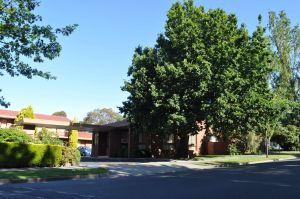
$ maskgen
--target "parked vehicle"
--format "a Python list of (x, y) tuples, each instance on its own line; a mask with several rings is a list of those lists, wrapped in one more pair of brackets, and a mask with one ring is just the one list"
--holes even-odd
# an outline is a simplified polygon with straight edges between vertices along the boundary
[(90, 148), (86, 146), (80, 146), (82, 147), (78, 147), (78, 149), (80, 152), (81, 156), (91, 156), (91, 148)]
[(276, 150), (279, 151), (284, 149), (279, 145), (279, 144), (275, 142), (271, 142), (270, 145), (270, 149), (272, 150)]

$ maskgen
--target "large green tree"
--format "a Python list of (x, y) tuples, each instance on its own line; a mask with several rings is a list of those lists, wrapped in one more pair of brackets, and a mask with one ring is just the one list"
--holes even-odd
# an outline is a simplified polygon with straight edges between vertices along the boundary
[(272, 81), (274, 89), (280, 94), (291, 100), (299, 100), (300, 94), (300, 90), (299, 86), (300, 76), (299, 72), (300, 68), (300, 30), (299, 25), (292, 26), (291, 22), (286, 13), (282, 11), (278, 14), (273, 11), (269, 12), (269, 22), (268, 26), (270, 33), (270, 37), (275, 51), (275, 55), (273, 63), (274, 67), (276, 70), (272, 77), (273, 77)]
[(269, 24), (268, 26), (270, 34), (270, 38), (272, 42), (274, 50), (274, 58), (272, 64), (275, 71), (272, 73), (271, 80), (274, 92), (278, 96), (280, 96), (280, 100), (285, 102), (288, 111), (285, 111), (280, 120), (281, 130), (275, 132), (273, 140), (277, 142), (287, 150), (295, 149), (299, 149), (300, 123), (300, 72), (300, 29), (298, 24), (294, 26), (292, 24), (286, 13), (282, 11), (278, 13), (278, 14), (272, 11), (269, 14)]
[(84, 123), (91, 124), (99, 124), (101, 125), (111, 123), (118, 121), (120, 121), (124, 119), (119, 113), (115, 112), (110, 108), (104, 108), (100, 109), (96, 109), (87, 113), (87, 115), (83, 120)]
[(124, 85), (123, 90), (129, 92), (130, 95), (121, 110), (129, 120), (135, 132), (141, 132), (148, 133), (157, 145), (158, 141), (153, 138), (159, 136), (160, 141), (170, 134), (174, 134), (179, 137), (179, 147), (177, 151), (177, 156), (186, 156), (187, 152), (188, 135), (196, 133), (199, 128), (196, 122), (204, 118), (201, 112), (201, 106), (203, 103), (203, 96), (207, 87), (206, 83), (211, 75), (209, 68), (209, 64), (205, 59), (203, 51), (203, 39), (201, 34), (204, 30), (200, 27), (201, 16), (205, 16), (204, 8), (195, 6), (191, 0), (182, 4), (178, 2), (173, 5), (168, 13), (168, 19), (165, 29), (165, 33), (160, 35), (154, 48), (137, 48), (135, 52), (132, 65), (129, 69), (128, 75), (132, 78)]
[(137, 48), (134, 55), (132, 64), (127, 75), (131, 78), (125, 83), (123, 90), (129, 92), (129, 97), (123, 104), (121, 110), (129, 120), (133, 129), (137, 132), (162, 135), (175, 134), (179, 139), (179, 147), (177, 151), (177, 156), (186, 156), (188, 147), (188, 136), (196, 133), (199, 129), (199, 122), (203, 120), (207, 130), (211, 128), (225, 138), (236, 137), (246, 137), (249, 132), (255, 130), (262, 132), (266, 125), (266, 121), (260, 119), (266, 117), (268, 106), (267, 102), (273, 97), (268, 84), (268, 78), (272, 70), (270, 65), (271, 49), (263, 29), (260, 24), (251, 37), (244, 25), (238, 26), (237, 17), (233, 14), (228, 14), (220, 9), (205, 11), (203, 7), (196, 7), (192, 0), (174, 3), (167, 14), (168, 18), (165, 27), (165, 32), (158, 37), (155, 47)]
[(67, 117), (67, 113), (64, 111), (58, 111), (56, 112), (55, 112), (51, 115), (56, 116)]
[[(249, 133), (254, 131), (258, 134), (265, 136), (268, 123), (273, 122), (274, 118), (273, 109), (274, 105), (269, 103), (273, 98), (273, 94), (271, 91), (268, 81), (269, 76), (272, 72), (271, 61), (271, 55), (272, 53), (268, 39), (265, 35), (265, 30), (260, 24), (251, 36), (248, 35), (245, 30), (241, 30), (243, 40), (236, 40), (240, 42), (234, 47), (238, 52), (238, 56), (232, 58), (232, 65), (227, 68), (220, 78), (215, 78), (212, 82), (214, 86), (219, 84), (218, 93), (215, 94), (216, 98), (209, 98), (213, 99), (209, 107), (209, 114), (208, 119), (213, 128), (219, 132), (229, 140), (240, 140), (242, 143), (242, 150), (245, 150), (246, 137)], [(220, 75), (217, 71), (215, 74)], [(262, 20), (260, 16), (258, 20)]]
[[(61, 34), (68, 37), (75, 29), (77, 25), (72, 25), (61, 28), (54, 28), (49, 25), (41, 25), (42, 17), (36, 14), (35, 8), (39, 6), (39, 2), (35, 0), (0, 0), (0, 76), (2, 76), (6, 73), (12, 77), (21, 75), (31, 79), (34, 76), (39, 76), (46, 79), (56, 79), (48, 72), (42, 71), (29, 64), (31, 60), (36, 63), (40, 63), (47, 59), (51, 60), (59, 56), (62, 48), (58, 41), (58, 35)], [(10, 104), (5, 101), (3, 96), (0, 96), (0, 105), (6, 107)]]

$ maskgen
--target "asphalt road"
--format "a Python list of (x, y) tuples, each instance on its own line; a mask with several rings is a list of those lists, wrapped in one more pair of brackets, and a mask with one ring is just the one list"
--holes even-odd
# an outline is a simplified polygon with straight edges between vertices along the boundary
[(137, 176), (114, 176), (93, 180), (56, 181), (44, 183), (22, 184), (9, 184), (0, 186), (0, 199), (8, 198), (21, 199), (33, 198), (37, 199), (48, 198), (62, 199), (77, 198), (87, 198), (124, 199), (128, 198), (133, 199), (170, 199), (191, 199), (195, 198), (200, 199), (204, 198), (215, 199), (220, 199), (227, 198), (232, 199), (239, 198), (248, 198), (255, 199), (262, 198), (266, 199), (269, 198), (274, 199), (278, 198), (291, 199), (300, 199), (300, 160), (292, 160), (294, 161), (280, 162), (230, 168), (225, 168), (198, 170), (190, 170), (168, 173)]

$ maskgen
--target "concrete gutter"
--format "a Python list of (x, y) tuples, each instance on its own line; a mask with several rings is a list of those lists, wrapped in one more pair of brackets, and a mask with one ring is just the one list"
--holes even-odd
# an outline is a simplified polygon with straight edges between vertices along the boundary
[(270, 160), (259, 161), (246, 163), (243, 165), (252, 165), (256, 164), (269, 163), (283, 161), (297, 159), (297, 157), (293, 157), (289, 158), (285, 158)]
[[(285, 158), (270, 160), (266, 160), (251, 162), (242, 163), (238, 163), (226, 164), (226, 163), (218, 165), (213, 165), (216, 167), (232, 167), (241, 166), (252, 165), (268, 163), (280, 162), (292, 160), (296, 159), (300, 159), (296, 157), (292, 157), (290, 158)], [(200, 164), (201, 162), (202, 161), (198, 161)], [(214, 162), (212, 161), (211, 161), (212, 163)], [(195, 162), (196, 163), (197, 163), (197, 161)], [(197, 164), (195, 164), (197, 165), (199, 164)], [(209, 166), (209, 163), (208, 164)]]

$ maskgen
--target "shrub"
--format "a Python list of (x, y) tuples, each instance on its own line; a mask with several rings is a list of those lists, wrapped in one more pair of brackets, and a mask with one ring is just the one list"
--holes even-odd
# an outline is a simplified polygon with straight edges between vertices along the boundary
[(287, 125), (286, 127), (281, 130), (281, 131), (276, 133), (272, 138), (271, 141), (278, 143), (284, 150), (299, 150), (300, 148), (300, 128), (296, 126), (292, 125)]
[(37, 143), (48, 144), (59, 145), (63, 145), (63, 141), (61, 141), (56, 133), (50, 131), (45, 128), (41, 128), (43, 129), (37, 133), (36, 134), (35, 136), (36, 138), (35, 142)]
[(81, 152), (77, 149), (76, 149), (69, 147), (63, 147), (62, 154), (62, 158), (61, 165), (65, 166), (69, 164), (72, 165), (79, 165), (81, 156), (80, 153)]
[(3, 128), (5, 129), (0, 129), (0, 142), (8, 142), (25, 143), (29, 143), (33, 141), (33, 140), (30, 136), (20, 129), (16, 128)]
[(137, 150), (135, 151), (135, 155), (133, 155), (137, 158), (150, 158), (152, 155), (150, 151), (145, 149), (140, 149), (142, 150)]
[(39, 166), (37, 167), (46, 166), (59, 166), (61, 162), (62, 158), (62, 147), (57, 145), (34, 144), (30, 144), (18, 143), (6, 142), (8, 143), (0, 143), (0, 167), (10, 167), (8, 168), (17, 167), (34, 167)]
[(228, 147), (228, 151), (230, 155), (237, 155), (241, 154), (241, 152), (238, 148), (236, 144), (232, 143), (233, 144), (229, 144)]
[(79, 165), (81, 158), (81, 154), (79, 150), (77, 148), (75, 151), (75, 155), (76, 165)]
[[(78, 141), (78, 130), (71, 130), (70, 134), (69, 135), (69, 147), (75, 149), (73, 150), (77, 149)], [(77, 120), (75, 117), (72, 123), (76, 123), (77, 121)]]
[(158, 157), (165, 158), (175, 158), (175, 154), (176, 156), (175, 152), (176, 154), (175, 150), (162, 150), (160, 156)]
[(116, 155), (114, 156), (117, 157), (122, 157), (120, 158), (128, 157), (128, 146), (123, 144), (122, 144), (120, 148), (118, 150)]
[(246, 139), (247, 145), (247, 152), (251, 154), (257, 154), (258, 152), (258, 150), (262, 141), (262, 139), (253, 132), (251, 132), (247, 135)]

